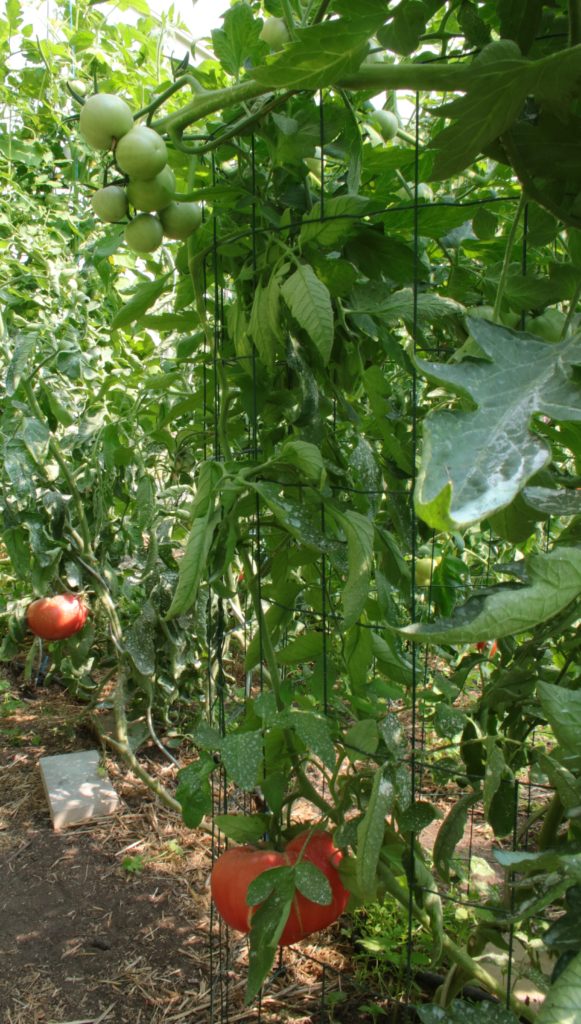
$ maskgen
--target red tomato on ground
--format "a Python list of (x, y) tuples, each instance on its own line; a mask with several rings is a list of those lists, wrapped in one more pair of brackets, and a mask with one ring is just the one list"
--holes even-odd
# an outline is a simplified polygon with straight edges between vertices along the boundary
[(483, 641), (477, 642), (475, 646), (480, 653), (483, 653), (487, 649), (490, 643), (490, 648), (488, 652), (488, 657), (491, 658), (497, 653), (498, 648), (496, 640), (492, 641)]
[(296, 891), (290, 913), (278, 944), (282, 946), (293, 944), (308, 935), (327, 927), (336, 920), (345, 909), (349, 898), (349, 893), (342, 884), (338, 870), (343, 854), (334, 847), (332, 838), (327, 832), (315, 832), (307, 839), (308, 833), (304, 832), (290, 841), (283, 852), (244, 846), (230, 848), (217, 859), (211, 874), (211, 891), (218, 913), (228, 925), (238, 931), (246, 933), (250, 930), (251, 918), (255, 908), (248, 905), (246, 898), (249, 884), (267, 869), (294, 864), (302, 854), (302, 859), (311, 862), (325, 874), (331, 886), (332, 899), (330, 904), (322, 905), (313, 902)]
[(82, 628), (87, 618), (88, 610), (83, 598), (75, 594), (61, 594), (51, 597), (41, 598), (31, 603), (27, 610), (26, 616), (29, 629), (38, 636), (47, 640), (60, 640), (70, 637)]

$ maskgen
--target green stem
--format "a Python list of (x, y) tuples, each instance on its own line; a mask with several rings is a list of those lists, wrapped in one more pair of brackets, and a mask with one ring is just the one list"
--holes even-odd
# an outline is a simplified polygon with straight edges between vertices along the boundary
[(516, 236), (520, 220), (526, 201), (524, 193), (521, 193), (518, 205), (512, 223), (507, 241), (503, 263), (499, 282), (495, 300), (493, 318), (495, 322), (500, 322), (500, 311), (508, 278), (514, 245), (516, 240)]
[(558, 830), (564, 815), (564, 808), (558, 793), (555, 792), (546, 810), (542, 828), (539, 834), (537, 845), (540, 851), (547, 850), (556, 844)]
[[(466, 91), (471, 78), (470, 66), (461, 64), (448, 66), (413, 64), (378, 65), (366, 66), (335, 83), (336, 87), (357, 91), (374, 89), (378, 92), (388, 89), (402, 89), (416, 91), (443, 91), (447, 90)], [(197, 96), (184, 108), (153, 123), (153, 127), (159, 132), (182, 132), (190, 125), (212, 113), (275, 91), (271, 86), (265, 86), (254, 80), (248, 80), (230, 87), (220, 89)]]
[[(263, 653), (269, 673), (278, 712), (284, 711), (285, 707), (282, 697), (282, 681), (271, 636), (266, 623), (258, 590), (249, 556), (240, 546), (239, 552), (248, 586), (261, 637)], [(293, 736), (290, 730), (284, 729), (283, 731), (289, 756), (300, 787), (301, 795), (315, 805), (325, 815), (337, 823), (338, 819), (338, 813), (315, 789), (304, 773), (294, 748)]]
[[(476, 979), (487, 990), (496, 995), (499, 999), (504, 1001), (506, 997), (505, 987), (476, 962), (470, 955), (458, 946), (449, 937), (443, 935), (443, 949), (447, 954), (451, 961), (464, 971), (468, 977)], [(379, 869), (381, 880), (386, 889), (407, 911), (410, 907), (409, 892), (396, 878), (386, 863), (380, 862)], [(535, 1013), (527, 1006), (511, 995), (510, 1000), (511, 1007), (517, 1016), (531, 1022), (535, 1021)], [(412, 906), (412, 916), (428, 931), (432, 930), (429, 915), (413, 901)]]
[(294, 22), (293, 13), (289, 0), (281, 0), (281, 4), (283, 12), (283, 17), (289, 33), (291, 40), (296, 39), (296, 31)]
[(581, 281), (578, 285), (570, 302), (569, 307), (561, 333), (560, 338), (561, 341), (565, 339), (567, 335), (573, 319), (576, 314), (577, 307), (581, 296)]

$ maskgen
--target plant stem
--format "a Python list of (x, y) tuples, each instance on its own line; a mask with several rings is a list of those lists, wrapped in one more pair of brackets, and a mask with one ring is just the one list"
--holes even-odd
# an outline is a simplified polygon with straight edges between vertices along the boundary
[[(269, 672), (272, 688), (278, 712), (285, 711), (285, 706), (282, 697), (282, 682), (274, 648), (262, 607), (258, 590), (249, 556), (243, 548), (239, 547), (239, 553), (243, 566), (260, 632), (264, 656)], [(305, 774), (294, 749), (293, 736), (289, 729), (283, 730), (289, 756), (300, 787), (301, 795), (315, 805), (326, 816), (337, 823), (339, 813), (317, 791), (308, 779)]]
[[(386, 89), (396, 89), (436, 91), (454, 90), (465, 91), (471, 79), (470, 66), (461, 64), (448, 66), (413, 64), (383, 65), (375, 64), (366, 66), (333, 84), (338, 87), (357, 91), (375, 89), (380, 92)], [(199, 95), (179, 111), (153, 122), (152, 126), (159, 132), (182, 132), (190, 125), (212, 113), (275, 91), (271, 86), (266, 86), (254, 80), (248, 80), (233, 86), (216, 90)]]
[[(506, 997), (505, 989), (501, 982), (496, 980), (467, 953), (453, 942), (449, 937), (443, 935), (443, 949), (453, 963), (463, 970), (469, 978), (474, 978), (481, 983), (485, 989), (493, 993), (503, 1001)], [(381, 880), (387, 890), (407, 911), (410, 905), (408, 890), (402, 886), (390, 869), (384, 862), (380, 862), (379, 869)], [(509, 999), (511, 1007), (517, 1016), (531, 1022), (535, 1020), (535, 1013), (528, 1007), (513, 996)], [(412, 906), (413, 917), (428, 931), (432, 930), (428, 914), (413, 901)]]
[(500, 311), (507, 283), (514, 245), (519, 224), (526, 200), (523, 192), (520, 197), (519, 201), (508, 236), (502, 268), (495, 300), (493, 318), (495, 322), (500, 322)]
[(537, 844), (540, 851), (546, 850), (552, 847), (556, 842), (558, 830), (563, 818), (564, 812), (564, 808), (558, 793), (555, 792), (546, 810), (544, 821), (539, 835)]

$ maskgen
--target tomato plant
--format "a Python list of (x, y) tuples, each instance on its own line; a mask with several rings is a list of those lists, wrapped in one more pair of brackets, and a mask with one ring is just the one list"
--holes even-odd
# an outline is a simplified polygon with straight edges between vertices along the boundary
[(36, 635), (43, 639), (50, 640), (61, 640), (69, 637), (81, 630), (86, 621), (88, 613), (87, 605), (83, 597), (75, 594), (61, 594), (50, 597), (46, 597), (38, 599), (29, 605), (26, 614), (27, 623), (30, 630)]
[(228, 925), (238, 931), (245, 933), (250, 930), (254, 908), (249, 905), (247, 897), (250, 884), (266, 870), (305, 862), (315, 866), (326, 878), (330, 887), (330, 899), (316, 903), (298, 890), (293, 898), (288, 918), (278, 942), (282, 946), (294, 944), (309, 935), (327, 927), (343, 913), (349, 899), (349, 893), (342, 883), (338, 869), (343, 855), (335, 847), (330, 833), (317, 831), (312, 833), (302, 832), (289, 841), (282, 852), (248, 846), (231, 847), (217, 859), (211, 874), (211, 892), (218, 912)]
[[(219, 827), (235, 842), (256, 843), (267, 832), (281, 849), (279, 898), (255, 877), (251, 934), (264, 979), (276, 927), (307, 877), (283, 841), (304, 800), (328, 823), (349, 867), (349, 884), (364, 903), (388, 891), (433, 938), (435, 952), (503, 998), (502, 988), (443, 926), (440, 900), (456, 862), (455, 844), (475, 804), (503, 846), (514, 831), (514, 795), (534, 779), (558, 790), (543, 829), (531, 882), (544, 911), (561, 912), (564, 896), (553, 877), (572, 870), (566, 841), (578, 842), (579, 540), (579, 193), (578, 31), (562, 2), (530, 5), (535, 17), (523, 18), (519, 4), (302, 3), (231, 3), (202, 63), (165, 61), (166, 27), (144, 13), (137, 45), (130, 25), (109, 30), (96, 4), (72, 3), (57, 25), (63, 44), (44, 48), (31, 30), (22, 39), (27, 68), (2, 80), (4, 120), (3, 208), (2, 409), (2, 538), (12, 570), (1, 656), (19, 653), (18, 602), (65, 586), (88, 591), (103, 628), (53, 654), (71, 690), (94, 699), (102, 666), (117, 666), (116, 735), (106, 739), (134, 767), (138, 744), (168, 736), (191, 747), (191, 760), (165, 801), (195, 829), (212, 812), (215, 774), (224, 770), (230, 790), (265, 794), (263, 814), (222, 816)], [(387, 147), (372, 128), (374, 104), (397, 91), (403, 126)], [(290, 38), (268, 55), (263, 24), (283, 10)], [(441, 824), (428, 793), (443, 781), (458, 797)], [(419, 743), (410, 711), (426, 713), (420, 792), (414, 760)], [(515, 887), (515, 921), (532, 931), (530, 906)], [(485, 672), (477, 646), (503, 639)], [(421, 844), (427, 823), (439, 830), (434, 855)], [(64, 92), (66, 79), (84, 86), (85, 105)], [(9, 28), (0, 38), (7, 68), (12, 56)], [(555, 741), (541, 750), (532, 738), (542, 729)], [(369, 38), (386, 59), (368, 63)], [(527, 858), (506, 869), (531, 871)], [(126, 225), (127, 201), (139, 214)]]

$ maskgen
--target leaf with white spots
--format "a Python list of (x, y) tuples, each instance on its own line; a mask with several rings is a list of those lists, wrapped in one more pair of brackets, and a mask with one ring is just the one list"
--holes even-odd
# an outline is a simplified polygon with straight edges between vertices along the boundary
[(529, 479), (550, 461), (551, 451), (546, 441), (530, 430), (532, 415), (540, 413), (559, 421), (581, 421), (581, 389), (573, 379), (572, 367), (581, 364), (581, 336), (575, 336), (559, 344), (549, 344), (527, 334), (510, 330), (480, 319), (469, 318), (470, 331), (486, 358), (481, 360), (465, 360), (459, 364), (439, 364), (417, 359), (417, 365), (424, 374), (477, 405), (474, 410), (436, 411), (426, 417), (424, 428), (424, 447), (415, 492), (415, 504), (419, 517), (437, 530), (457, 529), (478, 522), (510, 504)]
[(547, 554), (533, 554), (525, 561), (526, 583), (504, 583), (471, 597), (466, 603), (456, 608), (449, 618), (430, 623), (414, 623), (396, 631), (414, 641), (436, 643), (474, 643), (526, 632), (560, 612), (581, 593), (581, 547), (560, 547)]

